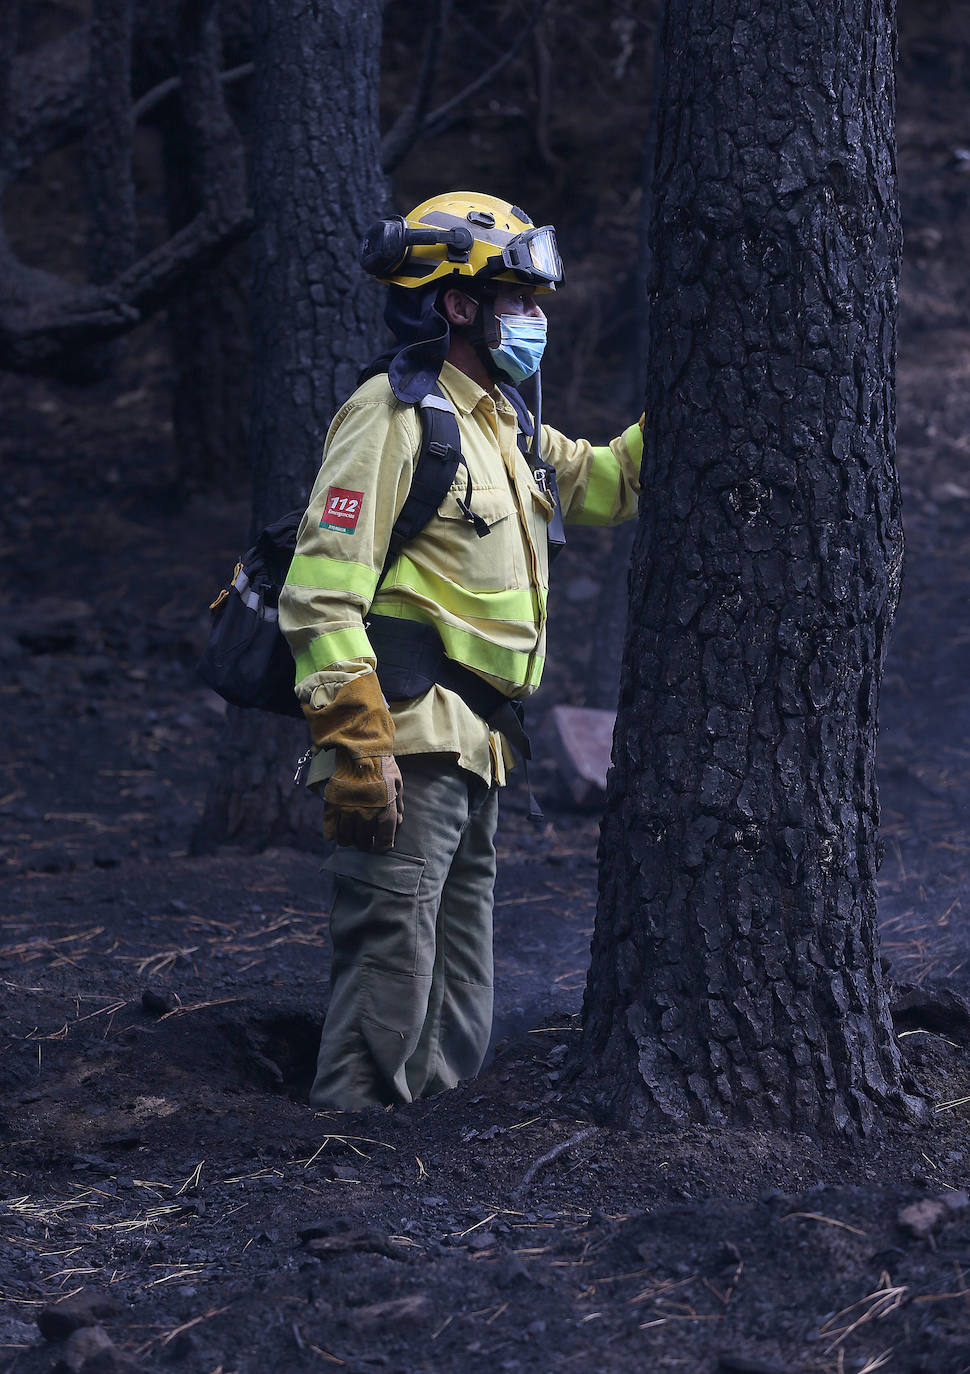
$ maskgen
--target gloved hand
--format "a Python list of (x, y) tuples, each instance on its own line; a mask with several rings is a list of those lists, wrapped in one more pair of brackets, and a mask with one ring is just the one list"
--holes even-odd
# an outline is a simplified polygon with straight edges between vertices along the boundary
[(403, 818), (403, 787), (401, 774), (392, 754), (357, 759), (348, 751), (338, 748), (336, 769), (324, 789), (324, 807), (323, 834), (341, 845), (352, 845), (364, 851), (386, 852), (393, 848), (397, 827)]
[(397, 827), (403, 818), (403, 786), (400, 772), (393, 756), (394, 727), (375, 673), (369, 672), (346, 683), (327, 706), (316, 708), (304, 703), (303, 710), (309, 724), (313, 741), (318, 747), (334, 747), (337, 765), (323, 792), (325, 804), (323, 834), (343, 845), (353, 845), (365, 851), (385, 852), (393, 847)]

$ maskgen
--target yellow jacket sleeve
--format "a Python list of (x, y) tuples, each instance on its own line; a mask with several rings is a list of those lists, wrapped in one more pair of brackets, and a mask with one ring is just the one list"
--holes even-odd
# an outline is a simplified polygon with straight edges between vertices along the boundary
[(280, 625), (295, 657), (297, 698), (316, 707), (325, 706), (345, 682), (375, 668), (376, 661), (362, 621), (377, 588), (393, 524), (409, 492), (420, 441), (420, 423), (413, 408), (397, 402), (384, 375), (367, 381), (338, 412), (327, 436), (323, 461), (298, 532), (294, 557), (279, 601)]
[(567, 523), (585, 525), (611, 525), (635, 517), (640, 486), (639, 476), (643, 444), (642, 432), (639, 423), (632, 425), (605, 447), (595, 447), (584, 440), (570, 440), (548, 425), (542, 425), (542, 456), (555, 467), (564, 519)]

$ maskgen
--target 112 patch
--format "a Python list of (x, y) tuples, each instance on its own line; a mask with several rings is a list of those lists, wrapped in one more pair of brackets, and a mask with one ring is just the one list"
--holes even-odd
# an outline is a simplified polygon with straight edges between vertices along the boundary
[(353, 533), (356, 529), (362, 505), (364, 492), (333, 487), (329, 488), (322, 517), (320, 521), (320, 527), (334, 531)]

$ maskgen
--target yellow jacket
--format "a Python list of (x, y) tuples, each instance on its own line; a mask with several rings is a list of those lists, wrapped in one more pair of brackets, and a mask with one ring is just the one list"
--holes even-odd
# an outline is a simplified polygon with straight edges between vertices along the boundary
[[(321, 467), (297, 539), (295, 554), (279, 604), (280, 624), (296, 660), (296, 691), (300, 700), (324, 706), (349, 678), (374, 669), (376, 661), (363, 622), (368, 611), (434, 625), (450, 658), (473, 670), (510, 697), (527, 697), (538, 687), (544, 662), (548, 573), (546, 527), (553, 508), (518, 448), (516, 413), (503, 395), (492, 396), (446, 361), (438, 385), (456, 412), (462, 452), (473, 482), (471, 508), (489, 524), (489, 534), (481, 539), (458, 508), (468, 480), (463, 466), (434, 518), (401, 552), (374, 596), (393, 525), (409, 491), (422, 436), (417, 408), (397, 401), (384, 374), (370, 378), (345, 403), (330, 426)], [(643, 437), (637, 424), (602, 449), (542, 427), (542, 456), (555, 467), (566, 523), (607, 525), (635, 515)], [(425, 696), (391, 706), (395, 727), (395, 753), (448, 752), (487, 781), (504, 782), (505, 759), (500, 737), (456, 695), (435, 685)]]

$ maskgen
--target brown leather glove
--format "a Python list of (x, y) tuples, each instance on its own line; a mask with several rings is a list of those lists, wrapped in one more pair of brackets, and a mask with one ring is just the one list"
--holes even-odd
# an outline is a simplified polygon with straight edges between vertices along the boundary
[(401, 774), (392, 754), (356, 759), (345, 750), (337, 749), (337, 767), (324, 790), (323, 834), (341, 845), (352, 845), (364, 851), (386, 852), (393, 848), (397, 827), (403, 818), (403, 786)]
[(336, 767), (324, 790), (323, 834), (343, 845), (353, 845), (365, 851), (385, 852), (393, 847), (397, 828), (403, 818), (403, 783), (393, 755), (394, 728), (375, 673), (371, 672), (351, 680), (339, 690), (330, 704), (324, 707), (302, 706), (316, 746), (335, 748)]

